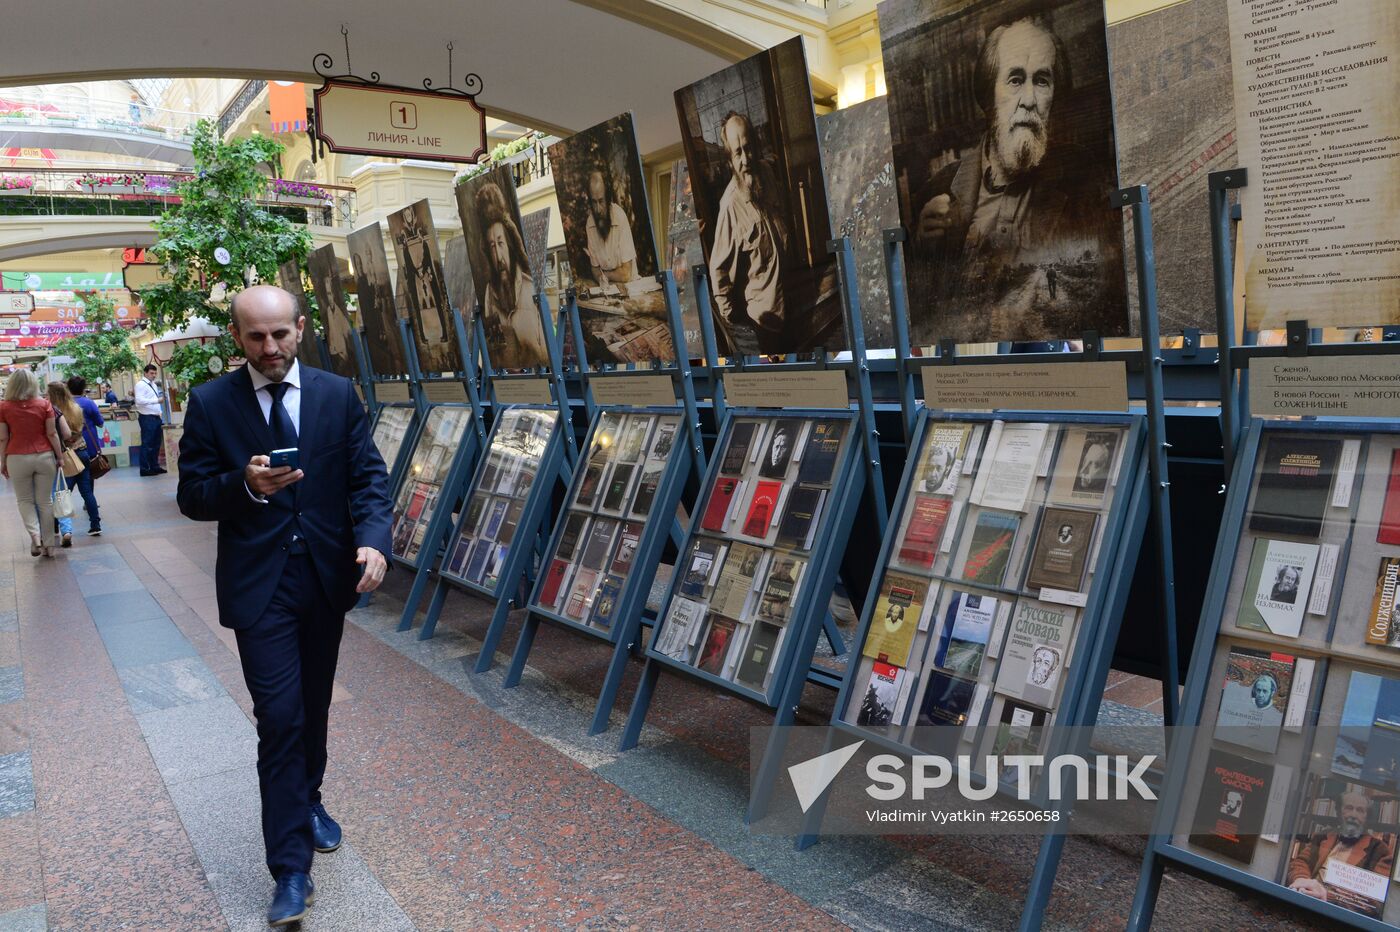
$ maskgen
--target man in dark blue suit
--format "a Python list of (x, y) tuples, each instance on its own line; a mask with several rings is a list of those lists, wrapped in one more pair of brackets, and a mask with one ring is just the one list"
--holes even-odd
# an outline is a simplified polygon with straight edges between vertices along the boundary
[[(294, 297), (278, 287), (260, 285), (241, 292), (233, 302), (231, 331), (248, 364), (191, 392), (180, 448), (178, 505), (189, 519), (219, 522), (216, 589), (221, 624), (234, 629), (259, 734), (258, 769), (267, 864), (277, 884), (267, 921), (275, 927), (303, 919), (315, 893), (309, 875), (314, 851), (335, 851), (342, 833), (321, 802), (320, 789), (326, 766), (327, 720), (344, 616), (362, 593), (374, 590), (384, 578), (390, 545), (392, 507), (386, 467), (372, 442), (366, 415), (349, 380), (321, 370), (300, 367), (296, 358), (304, 324)], [(290, 466), (270, 466), (269, 453), (295, 449), (299, 461)]]

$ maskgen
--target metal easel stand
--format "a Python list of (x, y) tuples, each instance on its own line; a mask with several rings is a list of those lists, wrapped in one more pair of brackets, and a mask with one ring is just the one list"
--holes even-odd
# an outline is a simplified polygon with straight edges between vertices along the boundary
[(374, 390), (375, 380), (372, 369), (372, 365), (367, 350), (362, 333), (359, 329), (351, 328), (350, 333), (352, 349), (356, 362), (357, 381), (361, 389), (366, 406), (372, 421), (379, 409)]
[[(638, 548), (620, 594), (614, 624), (607, 632), (575, 621), (538, 605), (545, 577), (541, 576), (532, 592), (526, 618), (503, 686), (510, 688), (518, 685), (540, 624), (545, 620), (615, 645), (588, 734), (593, 735), (606, 731), (627, 666), (627, 659), (639, 643), (652, 572), (660, 561), (668, 534), (683, 544), (683, 532), (674, 514), (694, 464), (705, 466), (689, 360), (677, 294), (671, 273), (665, 272), (657, 277), (665, 289), (676, 361), (674, 369), (631, 370), (640, 375), (666, 371), (678, 380), (688, 443), (676, 443), (653, 502), (652, 515), (672, 515), (671, 521), (645, 521)], [(590, 371), (576, 294), (570, 289), (565, 305), (575, 342), (579, 374), (592, 427), (586, 449), (591, 449), (592, 431), (597, 430), (599, 407), (594, 401), (589, 381)], [(555, 553), (564, 524), (561, 516), (545, 554)], [(581, 471), (576, 471), (575, 482), (580, 481)], [(622, 408), (627, 411), (648, 409)]]
[[(465, 330), (459, 314), (453, 313), (453, 319), (463, 368), (449, 378), (428, 380), (446, 382), (460, 381), (464, 384), (471, 413), (471, 427), (459, 444), (440, 493), (440, 501), (430, 521), (416, 559), (410, 560), (394, 557), (394, 562), (414, 571), (414, 579), (407, 596), (397, 630), (405, 631), (411, 628), (418, 608), (438, 561), (446, 557), (441, 551), (452, 528), (451, 516), (459, 511), (465, 499), (465, 488), (485, 439), (482, 408), (476, 386), (476, 371), (474, 361), (469, 353)], [(416, 352), (410, 364), (417, 371)], [(450, 407), (461, 407), (458, 402)], [(427, 415), (423, 414), (425, 428)]]
[[(1244, 511), (1260, 437), (1257, 425), (1251, 429), (1247, 380), (1241, 376), (1255, 359), (1388, 356), (1400, 351), (1400, 328), (1386, 327), (1381, 343), (1323, 343), (1320, 330), (1310, 328), (1306, 320), (1288, 320), (1284, 346), (1258, 346), (1256, 333), (1245, 330), (1243, 345), (1235, 345), (1233, 222), (1239, 219), (1239, 207), (1231, 207), (1229, 191), (1248, 186), (1248, 169), (1238, 167), (1211, 173), (1208, 179), (1221, 398), (1221, 428), (1227, 492), (1225, 515), (1217, 540), (1216, 561), (1206, 593), (1184, 693), (1185, 705), (1179, 724), (1198, 726), (1209, 684), (1209, 671), (1219, 633), (1230, 576), (1221, 566), (1222, 553), (1233, 555), (1241, 536)], [(1344, 924), (1363, 929), (1391, 929), (1395, 927), (1336, 907), (1170, 844), (1192, 750), (1189, 729), (1182, 729), (1170, 743), (1168, 768), (1127, 927), (1132, 932), (1150, 928), (1163, 875), (1167, 862), (1214, 882), (1237, 886), (1325, 915)]]

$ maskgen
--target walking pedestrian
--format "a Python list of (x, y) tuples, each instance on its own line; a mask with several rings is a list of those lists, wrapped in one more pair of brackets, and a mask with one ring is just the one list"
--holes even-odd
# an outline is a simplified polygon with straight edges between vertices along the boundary
[[(83, 434), (84, 418), (82, 410), (75, 402), (65, 383), (56, 381), (49, 383), (47, 390), (48, 400), (57, 414), (56, 425), (64, 448), (71, 450), (83, 461), (84, 470), (74, 477), (65, 476), (63, 480), (68, 488), (75, 488), (78, 478), (86, 474), (86, 442)], [(55, 518), (62, 548), (70, 548), (72, 544), (73, 517), (69, 515)]]
[(20, 368), (9, 376), (0, 406), (0, 474), (13, 483), (21, 519), (31, 539), (30, 555), (51, 557), (58, 541), (51, 531), (54, 525), (52, 502), (56, 474), (62, 459), (62, 447), (56, 423), (56, 413), (47, 399), (40, 396), (38, 380), (32, 371)]
[(74, 481), (70, 481), (70, 488), (76, 487), (83, 500), (89, 523), (88, 536), (101, 536), (101, 527), (99, 507), (95, 494), (95, 479), (90, 470), (91, 460), (101, 452), (102, 444), (98, 429), (104, 426), (105, 421), (96, 402), (85, 394), (87, 386), (86, 380), (78, 376), (68, 379), (67, 386), (77, 405), (83, 413), (82, 433), (85, 449), (78, 454), (83, 461), (85, 469)]

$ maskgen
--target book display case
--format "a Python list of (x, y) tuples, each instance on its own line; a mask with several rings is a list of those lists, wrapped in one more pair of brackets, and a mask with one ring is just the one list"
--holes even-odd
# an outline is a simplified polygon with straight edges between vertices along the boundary
[(1396, 596), (1400, 573), (1400, 426), (1357, 421), (1254, 421), (1236, 453), (1236, 470), (1186, 690), (1183, 723), (1199, 726), (1177, 734), (1133, 920), (1138, 928), (1147, 923), (1164, 862), (1280, 898), (1338, 922), (1364, 928), (1393, 928), (1400, 920), (1392, 866), (1400, 824), (1400, 623)]
[(396, 491), (403, 474), (403, 468), (418, 425), (418, 413), (416, 405), (410, 403), (380, 404), (374, 418), (372, 438), (389, 472), (391, 488)]
[(442, 404), (430, 407), (407, 458), (394, 500), (391, 544), (394, 561), (415, 569), (426, 556), (431, 560), (440, 542), (443, 515), (450, 516), (455, 510), (452, 491), (460, 486), (460, 474), (473, 460), (477, 447), (473, 424), (474, 412), (470, 406)]

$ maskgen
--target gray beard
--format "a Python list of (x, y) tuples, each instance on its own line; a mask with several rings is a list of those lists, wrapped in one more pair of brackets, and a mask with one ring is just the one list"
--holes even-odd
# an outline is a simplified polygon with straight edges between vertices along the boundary
[(1005, 127), (999, 129), (994, 140), (993, 152), (1002, 171), (1009, 179), (1025, 174), (1038, 166), (1045, 156), (1047, 148), (1047, 141), (1043, 130), (1038, 134), (1028, 128), (1020, 127), (1015, 128)]

